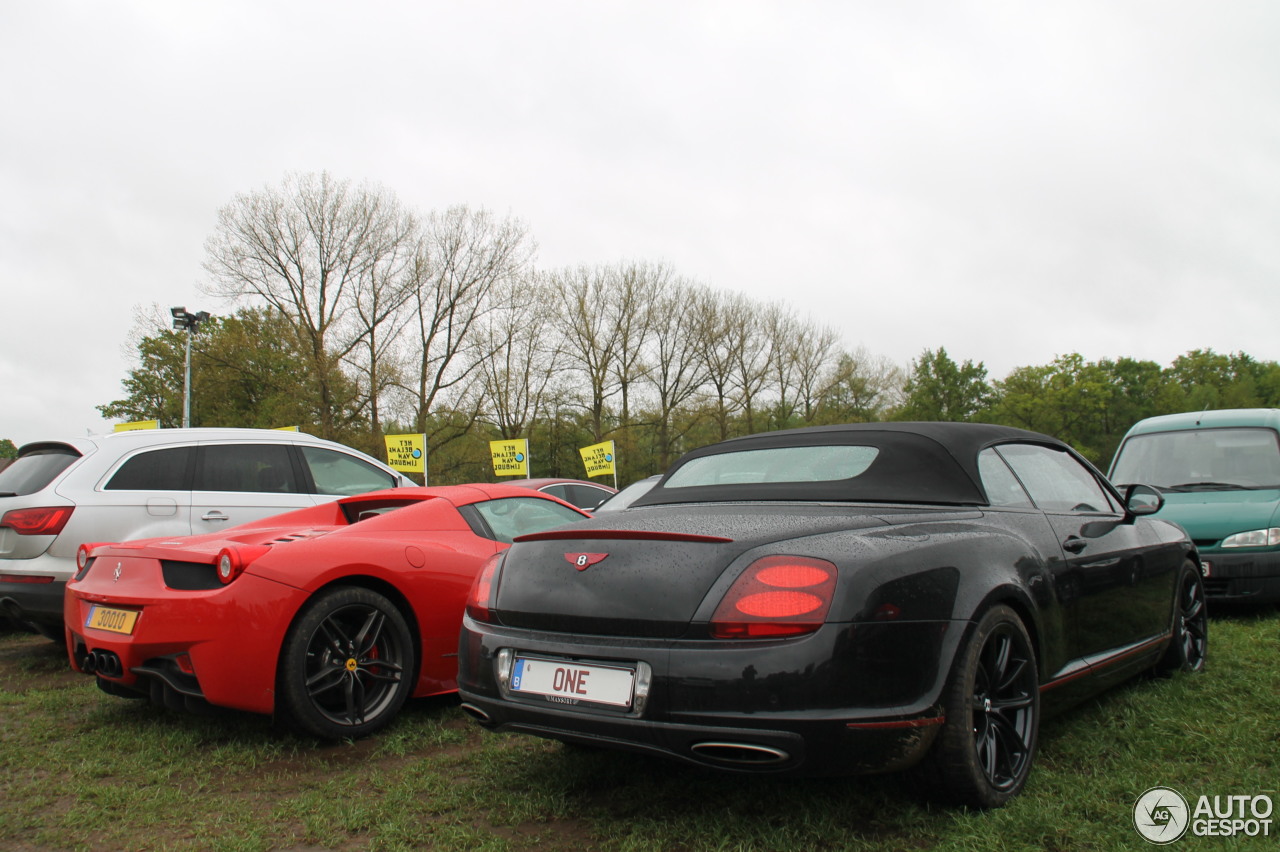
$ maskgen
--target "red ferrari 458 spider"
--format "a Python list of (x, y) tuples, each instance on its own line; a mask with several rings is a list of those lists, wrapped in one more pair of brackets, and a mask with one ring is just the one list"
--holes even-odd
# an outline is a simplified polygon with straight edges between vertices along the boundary
[(507, 485), (463, 485), (377, 491), (283, 514), (208, 535), (82, 546), (64, 601), (67, 647), (73, 669), (93, 675), (105, 693), (126, 697), (144, 697), (173, 708), (195, 710), (211, 705), (280, 716), (307, 733), (331, 739), (365, 736), (389, 723), (406, 699), (455, 691), (458, 635), (467, 592), (486, 562), (505, 550), (514, 537), (584, 519), (588, 515), (554, 497)]

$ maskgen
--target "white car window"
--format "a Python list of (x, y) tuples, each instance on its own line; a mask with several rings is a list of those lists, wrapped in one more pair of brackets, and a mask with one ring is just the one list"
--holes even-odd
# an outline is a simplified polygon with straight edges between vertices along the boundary
[(169, 491), (190, 490), (189, 463), (194, 447), (188, 446), (165, 448), (141, 452), (126, 460), (105, 485), (105, 490), (156, 491)]
[(320, 494), (346, 496), (395, 487), (395, 479), (383, 471), (349, 455), (324, 448), (303, 446), (301, 450), (315, 485), (316, 492)]
[(198, 462), (194, 490), (201, 491), (261, 493), (265, 494), (302, 492), (294, 472), (288, 446), (283, 444), (232, 444), (207, 444), (202, 447)]

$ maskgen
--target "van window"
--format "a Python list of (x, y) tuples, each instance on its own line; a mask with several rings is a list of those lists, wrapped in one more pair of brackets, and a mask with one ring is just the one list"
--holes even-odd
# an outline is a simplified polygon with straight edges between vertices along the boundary
[(1280, 487), (1280, 445), (1276, 431), (1267, 428), (1231, 427), (1154, 433), (1132, 436), (1123, 445), (1113, 467), (1111, 478), (1114, 483), (1146, 483), (1165, 490), (1221, 490)]

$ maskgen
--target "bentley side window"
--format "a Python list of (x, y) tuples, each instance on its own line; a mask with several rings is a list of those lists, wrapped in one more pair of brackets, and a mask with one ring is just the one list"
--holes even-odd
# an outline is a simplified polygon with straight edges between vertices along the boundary
[(1008, 444), (998, 447), (999, 454), (1008, 463), (1039, 508), (1050, 513), (1078, 513), (1119, 512), (1117, 507), (1091, 472), (1068, 453), (1042, 446), (1026, 444)]
[(981, 452), (978, 458), (979, 471), (983, 487), (992, 506), (1016, 508), (1034, 508), (1033, 503), (1022, 486), (1004, 461), (993, 448)]

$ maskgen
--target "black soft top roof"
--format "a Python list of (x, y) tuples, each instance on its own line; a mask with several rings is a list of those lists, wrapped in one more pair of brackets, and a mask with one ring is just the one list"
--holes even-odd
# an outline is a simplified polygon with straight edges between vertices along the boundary
[[(1044, 435), (1011, 427), (974, 423), (921, 422), (913, 423), (869, 423), (805, 428), (765, 433), (732, 439), (695, 450), (681, 457), (654, 488), (633, 505), (640, 506), (679, 503), (754, 500), (793, 500), (988, 505), (978, 470), (978, 455), (983, 449), (1003, 443), (1032, 443), (1072, 452), (1065, 443)], [(752, 483), (663, 488), (675, 472), (692, 460), (720, 454), (775, 448), (827, 445), (875, 446), (880, 452), (867, 469), (854, 478), (824, 481)]]

